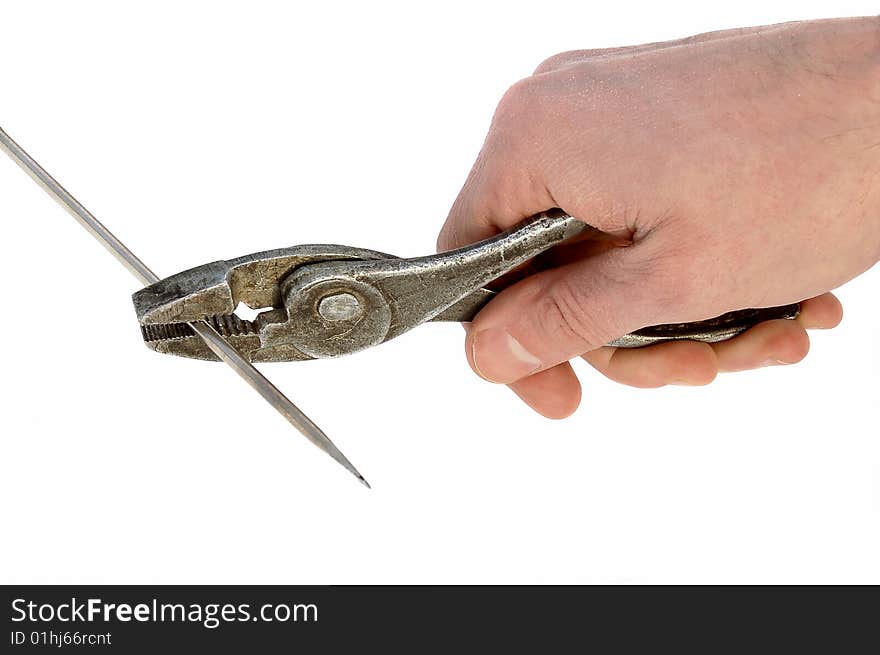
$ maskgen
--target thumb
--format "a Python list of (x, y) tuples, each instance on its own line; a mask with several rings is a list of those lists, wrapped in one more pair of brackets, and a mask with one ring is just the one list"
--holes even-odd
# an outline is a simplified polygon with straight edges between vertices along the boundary
[(612, 249), (601, 254), (531, 276), (500, 293), (474, 319), (466, 341), (468, 359), (475, 372), (491, 382), (509, 384), (600, 347), (622, 335), (645, 326), (657, 323), (664, 310), (664, 293), (653, 270), (648, 239), (628, 247)]

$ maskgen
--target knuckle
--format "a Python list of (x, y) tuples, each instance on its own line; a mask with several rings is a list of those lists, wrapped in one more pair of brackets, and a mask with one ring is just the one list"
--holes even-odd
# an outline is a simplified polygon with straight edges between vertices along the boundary
[(588, 56), (589, 51), (583, 50), (573, 50), (556, 54), (546, 59), (535, 69), (534, 74), (539, 75), (543, 73), (555, 71), (561, 68), (580, 61), (584, 59)]
[(553, 120), (554, 103), (558, 102), (558, 90), (554, 79), (529, 77), (517, 82), (506, 91), (497, 105), (485, 146), (486, 150), (491, 153), (496, 160), (507, 161), (527, 161), (535, 158), (541, 150), (547, 147), (547, 142), (554, 138)]
[(543, 111), (546, 95), (546, 88), (533, 77), (529, 77), (521, 80), (509, 87), (500, 100), (493, 119), (493, 126), (510, 126), (521, 130), (533, 123), (532, 119)]
[(582, 301), (583, 293), (572, 280), (565, 276), (556, 280), (552, 286), (539, 298), (539, 318), (542, 330), (548, 339), (571, 345), (579, 352), (585, 352), (600, 346), (611, 338), (604, 336), (604, 330), (600, 329), (600, 322), (587, 310)]

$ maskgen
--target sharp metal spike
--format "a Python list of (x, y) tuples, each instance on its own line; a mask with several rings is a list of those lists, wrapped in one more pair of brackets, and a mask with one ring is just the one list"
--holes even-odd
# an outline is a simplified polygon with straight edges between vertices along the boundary
[[(319, 427), (310, 419), (233, 347), (208, 323), (202, 321), (188, 324), (217, 356), (234, 370), (290, 423), (308, 439), (338, 462), (370, 489), (369, 484)], [(92, 214), (67, 191), (0, 127), (0, 147), (52, 197), (60, 204), (143, 284), (148, 285), (158, 281), (159, 277), (154, 273)]]

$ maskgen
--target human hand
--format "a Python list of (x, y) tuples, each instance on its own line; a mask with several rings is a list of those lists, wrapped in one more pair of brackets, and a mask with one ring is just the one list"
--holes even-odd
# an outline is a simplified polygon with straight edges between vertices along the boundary
[[(709, 383), (719, 372), (798, 362), (809, 350), (808, 328), (831, 328), (839, 323), (843, 308), (829, 291), (871, 267), (880, 257), (880, 20), (868, 18), (798, 23), (713, 33), (673, 42), (604, 50), (562, 53), (544, 62), (534, 75), (515, 84), (501, 100), (482, 150), (437, 240), (441, 250), (462, 246), (492, 235), (542, 210), (557, 206), (607, 234), (600, 248), (559, 250), (554, 268), (528, 277), (500, 293), (470, 324), (465, 348), (472, 368), (487, 380), (508, 384), (532, 408), (553, 419), (570, 415), (580, 402), (580, 385), (568, 361), (579, 355), (612, 380), (640, 387)], [(630, 351), (602, 346), (614, 338), (648, 325), (703, 320), (735, 309), (804, 302), (797, 321), (768, 321), (731, 340), (714, 345), (682, 340)]]

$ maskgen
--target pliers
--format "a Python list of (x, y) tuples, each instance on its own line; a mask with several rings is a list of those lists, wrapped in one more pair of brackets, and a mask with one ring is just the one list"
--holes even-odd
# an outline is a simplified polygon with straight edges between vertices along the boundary
[[(371, 250), (335, 245), (303, 245), (251, 254), (227, 261), (209, 263), (165, 278), (133, 294), (133, 300), (145, 343), (155, 351), (196, 359), (216, 360), (215, 356), (186, 323), (205, 319), (251, 362), (297, 361), (345, 355), (383, 343), (427, 321), (469, 322), (497, 292), (485, 287), (557, 244), (598, 233), (595, 229), (557, 209), (539, 214), (500, 235), (466, 247), (438, 254), (406, 259)], [(797, 317), (800, 307), (795, 304), (779, 307), (740, 310), (701, 322), (652, 326), (624, 335), (608, 344), (619, 347), (639, 347), (670, 340), (685, 339), (713, 342), (728, 339), (765, 320)], [(240, 302), (259, 313), (252, 321), (241, 319), (234, 313)]]

